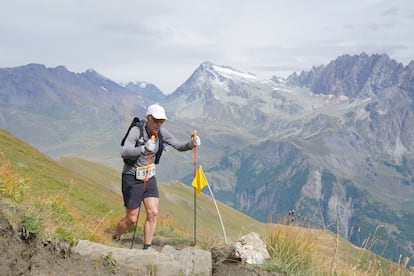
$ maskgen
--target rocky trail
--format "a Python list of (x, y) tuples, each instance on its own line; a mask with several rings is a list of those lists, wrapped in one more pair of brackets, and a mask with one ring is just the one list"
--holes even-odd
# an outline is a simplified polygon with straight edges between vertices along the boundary
[(116, 247), (107, 246), (97, 243), (83, 240), (71, 249), (64, 243), (55, 243), (51, 241), (40, 241), (35, 238), (26, 240), (22, 239), (21, 230), (13, 227), (0, 210), (0, 248), (4, 249), (0, 257), (0, 271), (2, 276), (23, 275), (120, 275), (212, 275), (220, 276), (261, 275), (279, 275), (246, 266), (240, 263), (240, 260), (228, 259), (230, 247), (213, 247), (211, 252), (191, 247), (184, 247), (179, 245), (158, 247), (154, 250), (146, 251), (139, 249), (130, 249), (130, 241), (124, 241)]

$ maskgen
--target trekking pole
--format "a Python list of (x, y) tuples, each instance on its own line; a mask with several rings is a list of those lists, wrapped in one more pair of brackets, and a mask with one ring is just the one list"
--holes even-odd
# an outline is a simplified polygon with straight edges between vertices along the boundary
[[(132, 250), (133, 246), (136, 234), (137, 226), (140, 213), (141, 209), (141, 204), (144, 199), (143, 197), (144, 195), (148, 174), (149, 164), (150, 166), (152, 156), (152, 152), (149, 152), (148, 154), (147, 165), (145, 170), (145, 174), (143, 182), (143, 194), (142, 199), (139, 205), (139, 208), (135, 225), (135, 227), (131, 244), (131, 248)], [(151, 135), (151, 140), (155, 141), (155, 135)]]
[[(193, 244), (195, 247), (196, 243), (196, 188), (194, 188), (194, 239)], [(193, 150), (194, 156), (193, 162), (194, 166), (194, 178), (196, 175), (197, 168), (196, 166), (197, 150), (197, 146), (194, 146)], [(198, 131), (194, 130), (192, 136), (192, 137), (196, 137), (197, 136), (197, 132)]]

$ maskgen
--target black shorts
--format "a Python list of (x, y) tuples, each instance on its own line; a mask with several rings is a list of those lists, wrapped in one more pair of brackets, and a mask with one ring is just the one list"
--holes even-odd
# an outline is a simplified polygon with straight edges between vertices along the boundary
[(159, 191), (157, 185), (156, 176), (152, 177), (146, 181), (145, 188), (145, 192), (143, 189), (144, 184), (142, 180), (137, 180), (135, 175), (129, 174), (122, 174), (122, 191), (124, 203), (125, 207), (130, 209), (139, 208), (143, 198), (154, 197), (159, 198)]

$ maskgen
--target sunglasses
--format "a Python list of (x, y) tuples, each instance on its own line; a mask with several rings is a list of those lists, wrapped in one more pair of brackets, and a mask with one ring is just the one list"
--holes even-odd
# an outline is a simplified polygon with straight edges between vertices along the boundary
[(163, 124), (165, 121), (165, 119), (157, 119), (151, 116), (151, 120), (152, 120), (157, 124)]

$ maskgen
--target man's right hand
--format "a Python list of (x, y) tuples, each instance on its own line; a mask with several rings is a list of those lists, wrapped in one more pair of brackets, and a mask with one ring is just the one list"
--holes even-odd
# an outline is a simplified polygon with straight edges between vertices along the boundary
[(154, 140), (153, 139), (149, 139), (145, 144), (145, 146), (144, 146), (146, 151), (148, 152), (152, 152), (151, 153), (155, 151), (156, 144)]

